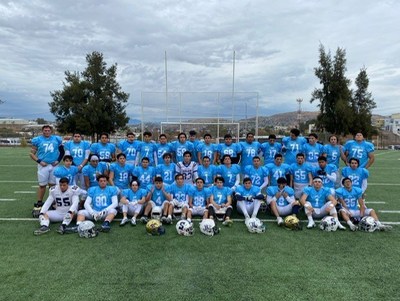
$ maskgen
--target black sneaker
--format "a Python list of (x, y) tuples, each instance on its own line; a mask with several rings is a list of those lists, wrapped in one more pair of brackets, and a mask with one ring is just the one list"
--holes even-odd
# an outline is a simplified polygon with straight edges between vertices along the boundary
[(34, 235), (36, 235), (36, 236), (44, 234), (50, 231), (50, 228), (48, 226), (44, 226), (44, 225), (42, 226), (38, 229), (34, 231)]
[(107, 221), (105, 221), (101, 226), (101, 231), (104, 232), (109, 232), (111, 229), (110, 223)]

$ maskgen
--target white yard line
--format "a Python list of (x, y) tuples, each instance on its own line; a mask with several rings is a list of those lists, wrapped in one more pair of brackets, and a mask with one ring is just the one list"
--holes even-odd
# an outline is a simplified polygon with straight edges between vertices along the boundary
[(400, 212), (400, 211), (396, 210), (379, 210), (379, 212), (384, 213), (390, 213), (399, 214)]
[(34, 191), (14, 191), (15, 194), (33, 194), (37, 192)]
[(369, 201), (364, 203), (368, 204), (386, 204), (386, 202), (376, 201)]
[(4, 199), (0, 198), (0, 201), (8, 202), (9, 201), (16, 201), (16, 199)]
[(37, 181), (21, 181), (15, 180), (11, 181), (7, 180), (0, 180), (0, 183), (37, 183)]

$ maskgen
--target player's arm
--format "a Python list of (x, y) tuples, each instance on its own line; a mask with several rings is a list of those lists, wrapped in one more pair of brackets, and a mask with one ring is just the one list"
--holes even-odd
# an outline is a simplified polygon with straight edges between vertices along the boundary
[(109, 183), (111, 186), (115, 186), (114, 181), (114, 171), (112, 170), (110, 170), (109, 175)]
[(217, 210), (221, 208), (214, 200), (214, 196), (212, 193), (210, 197), (210, 203), (208, 204), (213, 205), (213, 208), (214, 206), (216, 210)]
[(146, 197), (144, 196), (136, 203), (140, 204), (144, 204), (146, 201), (147, 194)]
[(364, 200), (361, 196), (358, 200), (358, 202), (360, 210), (360, 216), (363, 217), (365, 213), (365, 208), (366, 208)]
[(118, 204), (118, 199), (117, 195), (113, 195), (111, 198), (112, 203), (106, 208), (104, 209), (108, 212), (109, 210), (117, 208)]
[(94, 211), (92, 207), (92, 200), (91, 196), (88, 196), (85, 201), (84, 206), (85, 210), (87, 210), (89, 214), (93, 216), (95, 212)]
[(72, 197), (72, 204), (69, 209), (69, 211), (72, 215), (76, 213), (78, 211), (79, 201), (80, 203), (79, 196), (76, 194), (75, 193)]
[(225, 205), (225, 207), (231, 206), (232, 204), (232, 196), (230, 195), (227, 196), (227, 201)]
[(373, 152), (369, 152), (371, 153), (368, 153), (368, 161), (365, 167), (367, 169), (373, 164), (375, 160), (375, 156)]
[(263, 182), (261, 186), (260, 187), (261, 191), (262, 190), (268, 186), (269, 181), (269, 177), (267, 176), (266, 175), (263, 179)]
[(49, 209), (51, 205), (52, 207), (53, 201), (54, 203), (54, 198), (52, 193), (50, 192), (48, 197), (42, 207), (40, 211), (40, 214), (45, 214)]

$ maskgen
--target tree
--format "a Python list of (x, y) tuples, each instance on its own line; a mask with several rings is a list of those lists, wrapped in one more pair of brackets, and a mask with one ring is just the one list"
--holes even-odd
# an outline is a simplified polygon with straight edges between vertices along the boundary
[(117, 64), (113, 64), (109, 69), (103, 59), (103, 54), (96, 52), (86, 55), (87, 67), (82, 73), (66, 71), (62, 90), (58, 90), (50, 93), (53, 99), (49, 104), (51, 113), (56, 117), (57, 129), (62, 133), (78, 131), (93, 138), (102, 132), (114, 132), (119, 129), (126, 127), (129, 120), (125, 111), (126, 105), (129, 95), (121, 90), (121, 88), (116, 79), (117, 73)]
[(356, 89), (353, 94), (352, 101), (352, 106), (354, 114), (354, 119), (352, 128), (351, 132), (354, 136), (360, 129), (366, 136), (370, 136), (377, 133), (376, 129), (371, 125), (372, 111), (375, 107), (376, 109), (376, 104), (370, 92), (368, 92), (369, 81), (365, 66), (360, 71), (355, 81)]
[(340, 134), (344, 135), (350, 133), (353, 115), (351, 111), (351, 91), (349, 87), (351, 81), (345, 77), (346, 67), (346, 52), (344, 49), (338, 48), (334, 57), (333, 61), (330, 52), (326, 53), (324, 46), (321, 44), (319, 48), (319, 62), (320, 66), (315, 68), (315, 75), (319, 78), (322, 88), (316, 89), (312, 93), (311, 103), (314, 101), (319, 101), (318, 106), (320, 110), (320, 113), (317, 118), (316, 127), (320, 130), (325, 130), (331, 133)]
[(47, 121), (43, 118), (38, 118), (37, 117), (36, 122), (40, 125), (48, 124), (50, 122)]

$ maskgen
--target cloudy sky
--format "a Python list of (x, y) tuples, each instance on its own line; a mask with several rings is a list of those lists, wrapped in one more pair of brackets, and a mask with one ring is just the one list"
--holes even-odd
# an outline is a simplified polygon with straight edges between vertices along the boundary
[[(259, 115), (266, 115), (297, 110), (297, 98), (303, 98), (302, 110), (317, 110), (316, 105), (309, 102), (313, 89), (320, 86), (313, 69), (318, 65), (318, 48), (321, 43), (334, 54), (338, 46), (347, 50), (347, 75), (353, 82), (360, 69), (365, 66), (370, 80), (370, 89), (377, 104), (374, 113), (385, 115), (400, 111), (400, 34), (400, 1), (386, 0), (309, 0), (200, 1), (184, 0), (125, 0), (102, 1), (98, 0), (58, 1), (16, 1), (1, 1), (0, 9), (0, 99), (6, 103), (0, 104), (0, 117), (11, 117), (33, 119), (40, 117), (53, 120), (48, 104), (51, 100), (50, 91), (61, 90), (65, 71), (81, 71), (86, 67), (85, 55), (94, 51), (102, 52), (108, 65), (118, 63), (118, 79), (124, 91), (130, 93), (127, 113), (133, 120), (142, 116), (141, 103), (145, 103), (143, 111), (146, 119), (159, 115), (168, 117), (179, 111), (176, 115), (221, 116), (225, 113), (237, 117), (254, 115), (257, 101)], [(164, 95), (167, 85), (169, 92), (203, 92)], [(228, 94), (234, 90), (238, 100), (231, 101)], [(167, 82), (165, 76), (165, 52), (167, 59)], [(233, 76), (233, 54), (235, 50), (235, 72)]]

